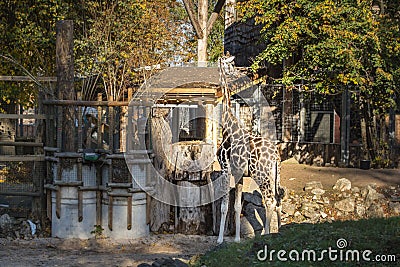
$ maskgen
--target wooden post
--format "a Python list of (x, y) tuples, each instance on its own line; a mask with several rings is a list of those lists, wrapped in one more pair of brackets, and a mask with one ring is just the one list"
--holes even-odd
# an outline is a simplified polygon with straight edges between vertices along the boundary
[[(395, 163), (395, 148), (394, 150), (395, 144), (395, 136), (396, 128), (395, 119), (396, 117), (394, 108), (390, 108), (389, 115), (389, 153), (390, 151), (389, 159), (390, 157), (392, 167), (394, 167)], [(394, 99), (396, 100), (395, 96)]]
[(344, 167), (349, 165), (349, 149), (350, 127), (350, 97), (348, 89), (346, 88), (342, 95), (342, 107), (341, 134), (341, 163)]
[(306, 132), (305, 128), (306, 124), (306, 109), (304, 101), (305, 101), (304, 96), (303, 88), (301, 88), (300, 95), (300, 108), (299, 121), (300, 125), (299, 129), (300, 133), (299, 139), (298, 141), (302, 142), (306, 141), (306, 135), (305, 137)]
[[(73, 45), (73, 20), (62, 20), (56, 22), (56, 49), (57, 83), (57, 94), (59, 99), (75, 100), (76, 98), (74, 87), (74, 68)], [(67, 151), (74, 152), (76, 151), (74, 130), (75, 132), (74, 108), (70, 107), (65, 107), (64, 109), (62, 125), (62, 150)]]
[[(97, 110), (97, 148), (102, 150), (103, 146), (103, 136), (102, 111), (102, 107), (98, 105)], [(102, 223), (102, 194), (103, 194), (100, 190), (96, 190), (96, 225), (101, 225)], [(102, 184), (102, 167), (98, 165), (96, 165), (96, 184), (99, 188)], [(97, 101), (102, 101), (102, 95), (100, 92), (97, 96)]]
[(132, 224), (132, 196), (128, 197), (127, 198), (127, 230), (131, 230)]
[[(97, 121), (97, 147), (98, 149), (102, 149), (103, 147), (103, 132), (102, 115), (102, 107), (100, 106), (98, 106), (97, 109), (98, 116)], [(98, 102), (99, 101), (102, 101), (102, 95), (100, 92), (97, 97)]]
[(110, 196), (109, 194), (109, 198), (108, 215), (108, 224), (109, 230), (111, 230), (112, 232), (113, 226), (113, 196)]
[[(114, 152), (114, 129), (115, 125), (114, 120), (114, 108), (109, 106), (108, 109), (109, 115), (108, 113), (109, 119), (109, 150), (112, 155)], [(109, 171), (109, 178), (108, 182), (113, 182), (113, 158), (109, 159), (110, 163), (108, 171)]]
[[(82, 129), (82, 107), (79, 106), (78, 109), (78, 149), (82, 149), (82, 136), (83, 138)], [(80, 223), (83, 219), (83, 191), (78, 189), (77, 187), (78, 193), (78, 220)], [(78, 181), (82, 181), (82, 166), (83, 162), (82, 158), (78, 158), (77, 161), (77, 179)], [(78, 92), (77, 96), (78, 100), (82, 100), (81, 96), (81, 92)]]
[(292, 136), (291, 132), (292, 126), (292, 93), (285, 85), (283, 88), (283, 99), (282, 120), (282, 138), (284, 142), (288, 142), (292, 141)]

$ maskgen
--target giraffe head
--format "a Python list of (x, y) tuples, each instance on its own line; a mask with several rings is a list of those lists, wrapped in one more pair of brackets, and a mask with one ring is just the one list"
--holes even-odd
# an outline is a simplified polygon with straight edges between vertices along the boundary
[(219, 61), (219, 66), (220, 82), (223, 93), (223, 101), (222, 99), (223, 107), (223, 112), (227, 112), (226, 108), (230, 108), (231, 107), (231, 103), (230, 99), (231, 91), (228, 85), (227, 81), (227, 77), (228, 75), (232, 75), (234, 71), (233, 60), (234, 60), (234, 56), (230, 56), (226, 55), (228, 56), (223, 56), (219, 58), (218, 63)]

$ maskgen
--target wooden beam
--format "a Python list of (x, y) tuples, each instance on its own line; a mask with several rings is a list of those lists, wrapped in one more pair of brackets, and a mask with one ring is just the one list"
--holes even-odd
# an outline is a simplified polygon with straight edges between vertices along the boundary
[(125, 101), (90, 101), (70, 100), (43, 100), (43, 104), (46, 105), (69, 106), (67, 105), (86, 106), (126, 106), (130, 105), (145, 106), (152, 106), (153, 104), (152, 102), (146, 101), (129, 101), (131, 102)]
[[(6, 81), (25, 82), (34, 82), (31, 77), (27, 76), (6, 76), (0, 75), (0, 81)], [(51, 76), (53, 77), (35, 77), (36, 80), (40, 82), (57, 82), (57, 77)]]
[(0, 162), (16, 162), (22, 161), (20, 162), (29, 161), (43, 161), (45, 160), (45, 156), (43, 155), (26, 155), (22, 156), (8, 155), (0, 155)]
[(47, 115), (41, 114), (6, 114), (0, 113), (0, 119), (46, 119), (47, 117)]
[(26, 192), (10, 191), (0, 191), (0, 195), (13, 196), (26, 196), (37, 197), (41, 195), (41, 193), (39, 192)]
[(170, 89), (172, 88), (156, 88), (152, 89), (152, 92), (164, 92), (167, 94), (191, 94), (195, 95), (202, 94), (214, 94), (217, 92), (218, 88), (176, 88)]
[(35, 147), (43, 147), (43, 143), (29, 142), (22, 142), (6, 141), (0, 141), (0, 146), (18, 146)]

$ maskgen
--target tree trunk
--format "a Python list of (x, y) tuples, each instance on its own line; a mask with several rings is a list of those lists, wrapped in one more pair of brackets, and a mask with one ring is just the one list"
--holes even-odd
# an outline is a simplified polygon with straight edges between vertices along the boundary
[(197, 53), (198, 57), (198, 65), (199, 67), (203, 67), (207, 66), (207, 44), (208, 34), (207, 30), (208, 8), (208, 0), (198, 0), (198, 18), (201, 29), (202, 33), (203, 32), (202, 36), (203, 37), (198, 39), (198, 49)]
[(218, 15), (225, 3), (225, 0), (218, 0), (209, 19), (208, 16), (208, 0), (198, 0), (198, 10), (197, 17), (193, 14), (195, 13), (194, 6), (192, 0), (183, 0), (185, 7), (192, 25), (196, 33), (198, 40), (198, 48), (197, 52), (198, 60), (198, 66), (203, 67), (207, 66), (207, 58), (208, 60), (207, 51), (207, 44), (208, 36), (218, 16)]
[[(283, 97), (282, 118), (282, 139), (284, 142), (288, 142), (292, 141), (292, 120), (293, 116), (292, 112), (293, 108), (293, 104), (292, 97), (293, 99), (292, 90), (285, 86), (284, 86), (282, 90), (283, 90)], [(285, 69), (293, 65), (293, 58), (289, 58), (283, 61), (284, 69)]]
[(368, 153), (367, 128), (365, 116), (363, 114), (363, 117), (361, 119), (361, 128), (362, 146), (362, 159), (367, 160), (369, 157)]
[[(56, 23), (56, 54), (57, 76), (57, 93), (59, 99), (64, 100), (76, 100), (76, 95), (74, 89), (74, 68), (73, 45), (73, 20), (63, 20)], [(62, 142), (62, 151), (76, 152), (75, 131), (75, 109), (72, 107), (64, 107), (63, 110), (62, 121), (59, 121), (60, 125), (57, 126), (62, 128), (62, 136), (61, 134)]]

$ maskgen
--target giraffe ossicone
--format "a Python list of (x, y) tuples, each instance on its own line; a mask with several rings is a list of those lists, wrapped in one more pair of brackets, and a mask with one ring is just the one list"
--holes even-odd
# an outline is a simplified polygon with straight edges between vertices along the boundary
[(259, 187), (266, 211), (266, 215), (263, 233), (270, 234), (270, 226), (273, 212), (276, 211), (278, 219), (278, 228), (280, 227), (281, 207), (281, 200), (284, 194), (284, 190), (280, 185), (280, 156), (276, 145), (273, 141), (263, 137), (255, 136), (248, 132), (232, 112), (232, 108), (230, 99), (231, 91), (228, 85), (227, 80), (228, 76), (235, 75), (233, 63), (235, 57), (224, 57), (219, 58), (220, 83), (223, 92), (222, 105), (222, 130), (223, 138), (217, 153), (218, 160), (221, 166), (223, 178), (221, 184), (221, 189), (225, 191), (221, 203), (221, 222), (217, 242), (222, 244), (229, 202), (230, 179), (233, 175), (235, 182), (235, 241), (240, 242), (240, 216), (242, 208), (241, 204), (241, 200), (243, 184), (243, 174), (246, 174), (252, 178)]

